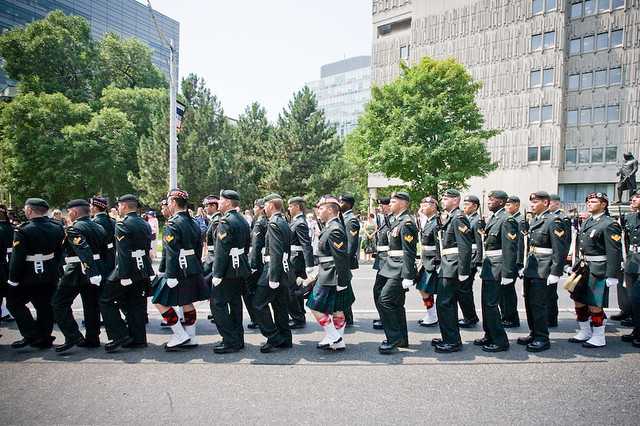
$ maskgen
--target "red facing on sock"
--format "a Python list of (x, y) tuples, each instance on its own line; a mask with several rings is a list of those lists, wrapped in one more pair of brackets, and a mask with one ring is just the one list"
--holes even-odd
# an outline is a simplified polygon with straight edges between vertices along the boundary
[(178, 321), (178, 316), (174, 309), (171, 306), (168, 310), (163, 313), (162, 312), (162, 316), (165, 320), (167, 324), (167, 325), (171, 326), (175, 325)]
[(331, 317), (328, 315), (324, 314), (321, 318), (318, 319), (318, 323), (323, 327), (331, 323)]
[(184, 311), (184, 325), (189, 326), (196, 324), (197, 314), (195, 309), (191, 311)]
[(338, 316), (334, 315), (333, 320), (336, 329), (340, 329), (345, 326), (345, 319), (344, 315)]
[(578, 322), (584, 322), (589, 320), (590, 313), (588, 308), (585, 304), (585, 306), (579, 307), (575, 307), (575, 310)]
[(605, 316), (604, 311), (600, 311), (600, 312), (591, 314), (591, 325), (594, 327), (599, 327), (603, 325), (604, 323)]
[(423, 298), (423, 302), (424, 306), (428, 309), (431, 309), (434, 305), (434, 299), (433, 295), (428, 296), (430, 297)]

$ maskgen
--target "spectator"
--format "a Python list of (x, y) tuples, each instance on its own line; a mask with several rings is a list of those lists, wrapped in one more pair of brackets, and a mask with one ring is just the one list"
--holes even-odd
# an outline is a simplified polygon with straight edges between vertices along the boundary
[(201, 231), (201, 236), (204, 237), (206, 233), (208, 226), (208, 219), (205, 214), (204, 210), (202, 207), (198, 207), (197, 212), (197, 213), (194, 218), (198, 225)]
[(369, 214), (367, 222), (364, 225), (364, 237), (363, 241), (364, 255), (364, 261), (372, 261), (372, 255), (375, 251), (375, 237), (377, 229), (376, 228), (375, 218), (374, 214)]

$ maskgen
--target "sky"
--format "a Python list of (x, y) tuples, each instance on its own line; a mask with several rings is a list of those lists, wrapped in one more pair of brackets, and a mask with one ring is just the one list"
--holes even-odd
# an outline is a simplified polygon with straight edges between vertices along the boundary
[(259, 101), (266, 109), (270, 119), (274, 121), (295, 93), (307, 82), (319, 79), (322, 65), (354, 56), (370, 55), (372, 35), (371, 12), (371, 0), (150, 0), (154, 9), (180, 22), (180, 53), (179, 73), (181, 78), (193, 72), (204, 78), (208, 86), (220, 100), (227, 116), (235, 118), (252, 102)]

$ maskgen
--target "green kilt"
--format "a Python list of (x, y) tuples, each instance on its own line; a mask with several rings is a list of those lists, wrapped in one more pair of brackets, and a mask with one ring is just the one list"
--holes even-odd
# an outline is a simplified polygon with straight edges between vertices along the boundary
[(178, 306), (187, 305), (199, 301), (208, 300), (210, 295), (210, 288), (206, 283), (202, 275), (197, 274), (184, 278), (180, 278), (177, 286), (171, 288), (166, 284), (167, 280), (166, 276), (159, 276), (152, 282), (152, 303), (167, 306)]
[(321, 285), (316, 282), (311, 293), (307, 299), (306, 306), (310, 309), (314, 311), (327, 314), (331, 314), (337, 310), (335, 308), (336, 304), (336, 295), (337, 291), (335, 286), (325, 286)]
[(590, 274), (588, 281), (582, 282), (576, 286), (570, 297), (575, 301), (586, 305), (604, 308), (608, 307), (608, 289), (605, 278), (598, 278)]
[(416, 285), (417, 290), (432, 294), (437, 294), (438, 274), (436, 270), (430, 272), (422, 269), (418, 283)]
[(334, 308), (334, 312), (343, 312), (349, 309), (355, 301), (355, 296), (351, 284), (344, 290), (338, 292), (336, 288), (336, 300)]

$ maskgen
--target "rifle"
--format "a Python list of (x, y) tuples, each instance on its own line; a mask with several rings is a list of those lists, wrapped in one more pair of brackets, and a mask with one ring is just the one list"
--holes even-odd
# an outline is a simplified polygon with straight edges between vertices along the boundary
[(481, 237), (482, 261), (484, 261), (485, 255), (485, 233), (486, 223), (485, 218), (483, 212), (483, 208), (485, 201), (485, 193), (483, 190), (482, 195), (482, 203), (480, 206), (480, 218), (478, 222), (478, 232)]
[(523, 237), (523, 270), (525, 270), (527, 265), (529, 250), (529, 231), (530, 227), (529, 220), (527, 217), (527, 213), (525, 208), (523, 225), (522, 230)]
[(580, 229), (580, 221), (577, 212), (572, 221), (572, 228), (576, 230), (575, 235), (572, 231), (572, 248), (573, 248), (571, 261), (572, 263), (572, 273), (566, 282), (563, 287), (569, 292), (573, 293), (578, 285), (588, 279), (589, 273), (588, 264), (581, 259), (578, 263), (578, 248), (577, 239)]
[(623, 262), (626, 262), (627, 255), (626, 240), (626, 231), (625, 233), (626, 219), (622, 216), (620, 205), (618, 205), (618, 223), (620, 224), (621, 228), (621, 234), (622, 252)]

